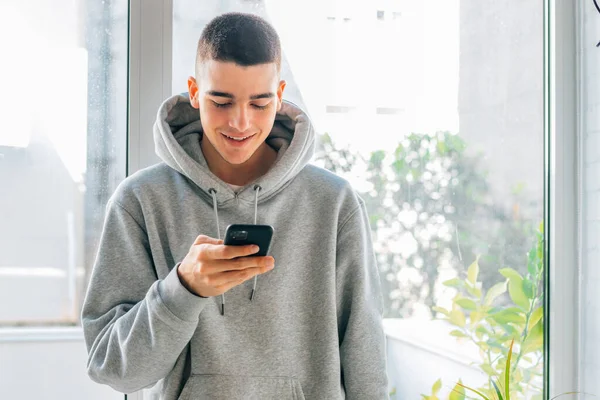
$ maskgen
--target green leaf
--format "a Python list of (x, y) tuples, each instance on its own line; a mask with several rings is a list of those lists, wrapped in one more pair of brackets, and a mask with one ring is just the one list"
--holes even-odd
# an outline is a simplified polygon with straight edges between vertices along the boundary
[[(525, 319), (525, 317), (522, 321), (518, 323), (504, 324), (501, 325), (506, 334), (502, 336), (502, 338), (505, 342), (511, 338), (516, 337), (517, 337), (522, 334), (522, 326), (524, 325)], [(518, 329), (514, 326), (512, 325), (516, 325), (519, 327)]]
[(432, 388), (432, 393), (433, 395), (437, 395), (440, 390), (442, 386), (442, 382), (441, 379), (438, 379), (434, 384)]
[(473, 311), (477, 309), (477, 307), (476, 303), (472, 300), (466, 298), (462, 298), (455, 301), (455, 303), (461, 307), (466, 310)]
[(467, 273), (467, 279), (474, 287), (476, 284), (479, 272), (479, 264), (478, 266), (479, 255), (474, 262), (469, 266)]
[(494, 380), (490, 379), (491, 382), (497, 395), (499, 400), (503, 400), (503, 397), (501, 392), (498, 386)]
[(496, 298), (506, 292), (507, 282), (505, 281), (501, 283), (499, 283), (491, 287), (486, 294), (484, 301), (484, 305), (488, 306), (492, 306), (491, 305)]
[(536, 248), (536, 257), (537, 259), (535, 265), (536, 269), (538, 273), (543, 270), (544, 254), (544, 247), (543, 237), (538, 243), (537, 247)]
[(524, 279), (523, 282), (523, 291), (526, 297), (530, 299), (534, 299), (535, 298), (535, 294), (533, 282), (528, 279)]
[(528, 312), (530, 305), (530, 300), (525, 294), (523, 290), (523, 280), (520, 276), (518, 277), (512, 276), (509, 280), (509, 293), (512, 300), (516, 305), (522, 308)]
[(489, 310), (488, 309), (488, 314), (490, 314), (490, 315), (502, 312), (522, 313), (523, 311), (521, 308), (517, 307), (495, 307)]
[(461, 327), (465, 327), (466, 323), (466, 319), (464, 313), (458, 309), (455, 309), (450, 312), (450, 322), (457, 326)]
[(472, 325), (473, 325), (480, 321), (485, 317), (485, 313), (484, 312), (476, 311), (472, 311), (470, 315), (470, 321)]
[(503, 268), (498, 271), (502, 274), (502, 275), (509, 279), (514, 278), (518, 278), (522, 280), (522, 276), (515, 270), (511, 268)]
[(481, 369), (487, 374), (490, 376), (492, 376), (496, 375), (496, 371), (492, 368), (490, 364), (486, 363), (481, 365), (480, 364)]
[(487, 318), (491, 318), (498, 323), (502, 325), (504, 324), (513, 323), (520, 324), (524, 324), (526, 318), (522, 314), (510, 311), (511, 310), (505, 310), (491, 315)]
[(510, 400), (510, 376), (511, 360), (513, 347), (514, 343), (514, 339), (513, 339), (510, 346), (509, 350), (506, 364), (505, 377), (505, 388), (506, 400)]
[(480, 325), (476, 328), (476, 332), (481, 332), (479, 333), (484, 334), (489, 335), (490, 333), (486, 327)]
[(521, 354), (527, 354), (531, 352), (541, 351), (543, 348), (543, 341), (544, 337), (543, 326), (543, 321), (539, 320), (533, 327), (524, 341), (521, 348)]
[(478, 288), (470, 285), (471, 284), (467, 283), (466, 288), (469, 294), (478, 299), (480, 299), (482, 294), (481, 289)]
[(482, 393), (474, 389), (464, 385), (460, 383), (456, 384), (466, 389), (475, 393), (481, 397), (482, 399), (486, 400), (490, 400), (489, 398)]
[(460, 386), (461, 385), (456, 384), (452, 390), (452, 391), (449, 396), (448, 400), (465, 400), (466, 397), (464, 387)]
[(432, 306), (432, 311), (438, 312), (448, 317), (450, 316), (450, 312), (444, 308), (442, 307), (434, 306), (433, 308)]
[(452, 330), (450, 333), (451, 336), (463, 338), (467, 338), (470, 337), (463, 332), (459, 330)]
[(454, 278), (443, 282), (444, 287), (445, 286), (454, 287), (458, 288), (464, 286), (464, 282), (457, 278)]
[(533, 326), (535, 326), (541, 318), (542, 320), (543, 314), (543, 307), (537, 307), (532, 313), (530, 317), (529, 322), (528, 330), (531, 330)]
[(537, 257), (537, 252), (533, 250), (530, 250), (528, 254), (528, 271), (531, 275), (532, 276), (536, 276), (538, 271), (537, 268), (538, 261), (536, 255)]
[(436, 145), (437, 149), (438, 153), (443, 156), (447, 151), (447, 149), (446, 144), (442, 141), (438, 141)]

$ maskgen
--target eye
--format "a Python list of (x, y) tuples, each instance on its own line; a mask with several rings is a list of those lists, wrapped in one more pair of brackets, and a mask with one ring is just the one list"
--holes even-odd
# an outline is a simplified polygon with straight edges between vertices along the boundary
[(257, 109), (262, 110), (266, 109), (268, 106), (268, 104), (264, 105), (252, 104), (253, 107)]
[(215, 107), (216, 106), (218, 108), (225, 108), (231, 106), (232, 103), (219, 103), (211, 100)]

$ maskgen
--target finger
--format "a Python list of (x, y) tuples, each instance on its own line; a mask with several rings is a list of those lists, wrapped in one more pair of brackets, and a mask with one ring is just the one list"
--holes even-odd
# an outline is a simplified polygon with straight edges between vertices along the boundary
[(219, 291), (220, 292), (226, 292), (233, 288), (234, 287), (238, 286), (246, 281), (246, 279), (239, 279), (239, 280), (231, 282), (215, 287), (215, 289)]
[(208, 275), (217, 273), (221, 273), (231, 271), (239, 271), (251, 268), (269, 267), (274, 265), (274, 258), (270, 256), (260, 257), (247, 257), (230, 260), (213, 260), (204, 270)]
[(193, 245), (206, 244), (211, 244), (218, 245), (223, 243), (223, 241), (218, 239), (213, 238), (205, 235), (199, 235), (195, 240), (193, 244)]
[(203, 248), (203, 255), (205, 255), (207, 259), (216, 260), (230, 260), (237, 257), (243, 257), (248, 256), (254, 254), (259, 251), (259, 247), (254, 245), (235, 246), (229, 245), (202, 244)]
[(217, 274), (211, 276), (212, 285), (217, 288), (221, 286), (226, 286), (230, 284), (236, 284), (236, 281), (240, 283), (253, 278), (254, 276), (265, 273), (273, 269), (270, 267), (256, 267), (254, 268), (249, 268), (239, 271), (228, 271)]

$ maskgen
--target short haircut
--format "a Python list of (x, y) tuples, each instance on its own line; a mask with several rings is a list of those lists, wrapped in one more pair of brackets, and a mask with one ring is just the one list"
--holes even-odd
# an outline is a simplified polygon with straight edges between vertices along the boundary
[(281, 68), (281, 46), (279, 37), (273, 26), (264, 19), (256, 15), (235, 12), (223, 14), (213, 19), (203, 30), (198, 42), (195, 71), (198, 78), (200, 63), (210, 60), (225, 62), (232, 62), (241, 66), (251, 66), (269, 63), (276, 63), (279, 72)]

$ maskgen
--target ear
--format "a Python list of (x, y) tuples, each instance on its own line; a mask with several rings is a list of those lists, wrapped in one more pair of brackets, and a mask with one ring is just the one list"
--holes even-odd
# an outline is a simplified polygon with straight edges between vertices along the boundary
[(199, 89), (195, 78), (191, 76), (190, 75), (187, 82), (190, 102), (193, 107), (197, 109), (199, 109), (199, 98), (198, 100), (199, 93)]
[(284, 90), (286, 86), (286, 82), (285, 80), (281, 80), (279, 83), (277, 93), (277, 100), (278, 102), (277, 107), (277, 111), (281, 111), (280, 110), (282, 106), (283, 96)]

